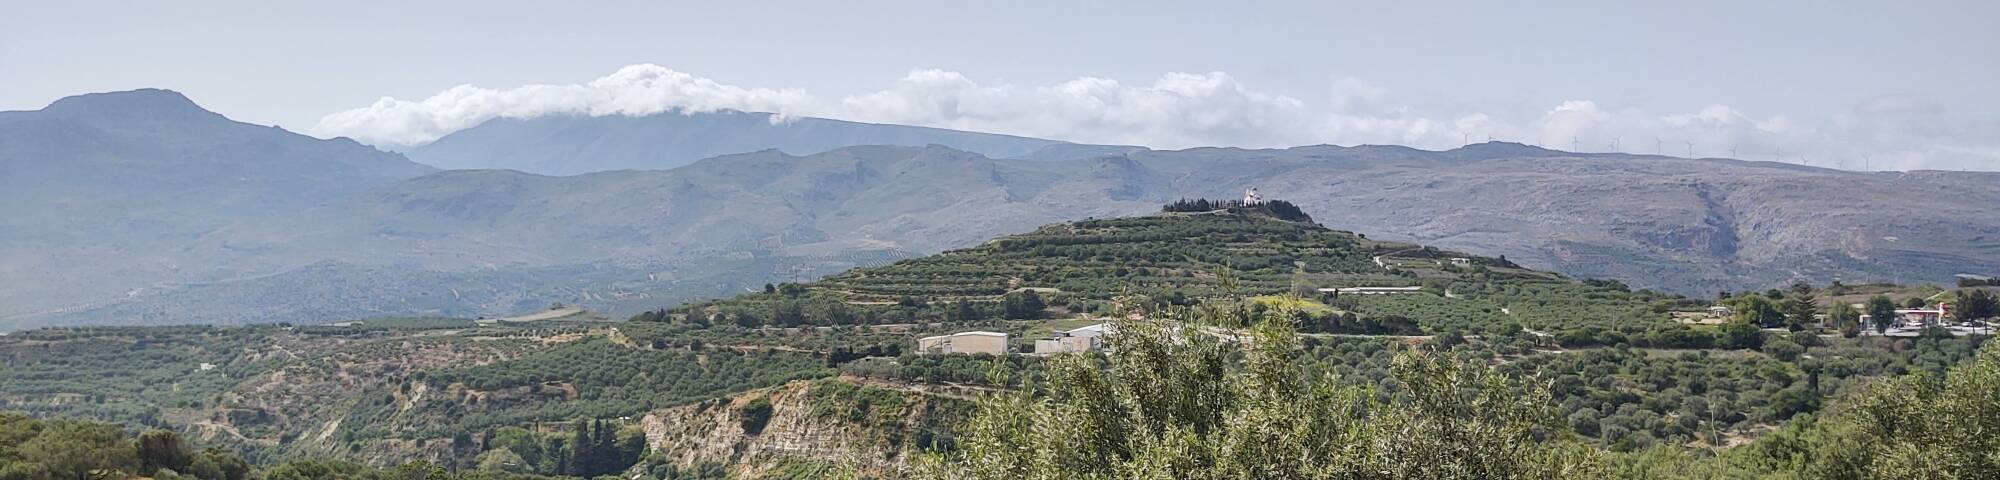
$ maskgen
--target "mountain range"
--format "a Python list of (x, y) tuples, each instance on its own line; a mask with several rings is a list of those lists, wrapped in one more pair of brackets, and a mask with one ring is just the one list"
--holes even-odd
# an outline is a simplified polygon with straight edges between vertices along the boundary
[(168, 91), (147, 90), (66, 98), (38, 111), (0, 113), (0, 165), (6, 168), (0, 255), (0, 329), (87, 323), (301, 322), (384, 315), (503, 315), (562, 301), (610, 311), (633, 311), (969, 245), (1048, 223), (1151, 212), (1175, 198), (1234, 198), (1248, 186), (1297, 204), (1322, 224), (1387, 240), (1409, 241), (1506, 258), (1522, 265), (1690, 294), (1766, 288), (1797, 280), (1944, 282), (1954, 274), (2000, 272), (2000, 174), (1963, 172), (1853, 172), (1765, 162), (1563, 152), (1510, 143), (1485, 143), (1441, 152), (1386, 146), (1160, 150), (814, 119), (773, 122), (768, 115), (742, 113), (495, 120), (401, 155), (341, 139), (323, 140), (228, 120)]
[(433, 168), (346, 139), (322, 140), (269, 127), (236, 122), (200, 108), (179, 93), (152, 89), (67, 97), (40, 110), (0, 112), (0, 221), (0, 286), (0, 329), (15, 315), (81, 308), (121, 296), (146, 283), (202, 270), (180, 253), (186, 242), (225, 225), (293, 212), (370, 189), (435, 172)]
[(635, 116), (554, 115), (529, 118), (497, 118), (409, 150), (407, 155), (419, 162), (445, 169), (507, 169), (546, 175), (570, 175), (617, 170), (674, 168), (714, 156), (774, 149), (794, 154), (812, 154), (847, 146), (862, 145), (922, 146), (936, 144), (999, 158), (1034, 155), (1042, 149), (1072, 145), (1064, 142), (1023, 137), (899, 125), (861, 123), (810, 117), (788, 118), (766, 113), (722, 111), (714, 112), (672, 112)]

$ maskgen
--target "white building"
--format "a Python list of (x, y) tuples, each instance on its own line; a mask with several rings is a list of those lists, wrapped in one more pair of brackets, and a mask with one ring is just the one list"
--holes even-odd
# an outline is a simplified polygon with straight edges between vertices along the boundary
[[(1895, 325), (1906, 328), (1918, 328), (1931, 325), (1942, 325), (1944, 321), (1950, 314), (1945, 305), (1940, 304), (1939, 308), (1929, 309), (1895, 309)], [(1861, 314), (1860, 321), (1865, 324), (1871, 324), (1874, 316), (1867, 314)]]
[(1001, 332), (973, 331), (946, 335), (925, 337), (918, 340), (918, 354), (940, 354), (961, 353), (972, 354), (981, 353), (998, 355), (1007, 353), (1009, 335)]
[(1113, 330), (1109, 324), (1096, 324), (1061, 332), (1056, 332), (1047, 339), (1038, 339), (1035, 344), (1035, 354), (1072, 353), (1098, 351), (1103, 349), (1103, 335)]
[(1264, 203), (1264, 199), (1255, 187), (1249, 187), (1245, 192), (1243, 202), (1246, 205), (1255, 205)]

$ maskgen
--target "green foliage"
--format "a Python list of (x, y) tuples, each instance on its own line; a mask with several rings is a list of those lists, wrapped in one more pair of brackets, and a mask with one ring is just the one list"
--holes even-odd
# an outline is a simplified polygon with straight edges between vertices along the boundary
[(1846, 303), (1838, 302), (1828, 309), (1828, 318), (1830, 322), (1840, 333), (1844, 338), (1854, 338), (1859, 335), (1863, 327), (1860, 322), (1860, 311)]
[(1918, 309), (1926, 307), (1926, 299), (1919, 297), (1912, 297), (1905, 300), (1902, 307), (1909, 309)]
[(1046, 305), (1036, 291), (1026, 289), (1007, 293), (1002, 299), (1002, 317), (1009, 319), (1041, 319), (1045, 313)]
[(1767, 342), (1762, 347), (1762, 351), (1781, 361), (1787, 362), (1791, 362), (1796, 360), (1805, 353), (1806, 347), (1799, 344), (1788, 339), (1782, 339), (1774, 341)]
[(1510, 381), (1485, 367), (1463, 367), (1448, 359), (1412, 352), (1401, 353), (1390, 370), (1400, 393), (1384, 401), (1366, 384), (1343, 384), (1328, 376), (1305, 376), (1298, 357), (1299, 339), (1283, 320), (1260, 322), (1245, 348), (1200, 331), (1208, 326), (1244, 323), (1230, 313), (1214, 309), (1166, 315), (1183, 321), (1123, 322), (1109, 340), (1118, 352), (1104, 369), (1076, 354), (1053, 357), (1046, 381), (1030, 392), (994, 394), (982, 401), (980, 413), (962, 429), (958, 454), (926, 464), (920, 476), (935, 478), (1532, 478), (1589, 477), (1602, 468), (1591, 450), (1565, 437), (1559, 425), (1552, 425), (1546, 392)]
[(559, 462), (560, 474), (588, 478), (618, 473), (632, 466), (643, 452), (643, 442), (636, 446), (627, 441), (621, 442), (618, 426), (601, 419), (577, 419), (571, 427), (569, 440), (563, 446), (563, 455)]
[(122, 429), (109, 424), (69, 421), (41, 421), (10, 413), (0, 413), (0, 478), (39, 479), (95, 479), (99, 472), (137, 474), (141, 465), (135, 446)]
[(1217, 211), (1226, 211), (1237, 214), (1257, 214), (1266, 215), (1282, 220), (1311, 223), (1312, 219), (1294, 204), (1283, 200), (1269, 200), (1256, 204), (1246, 204), (1241, 200), (1182, 199), (1162, 206), (1162, 212), (1177, 213), (1205, 213)]
[[(1045, 227), (1034, 232), (1001, 238), (976, 247), (851, 271), (806, 285), (800, 294), (766, 293), (688, 305), (644, 318), (752, 326), (792, 326), (772, 319), (800, 311), (802, 325), (822, 325), (927, 323), (942, 320), (953, 323), (978, 322), (993, 318), (1038, 318), (1041, 310), (1053, 313), (1101, 312), (1115, 295), (1140, 294), (1171, 303), (1186, 304), (1201, 298), (1290, 292), (1296, 280), (1365, 285), (1408, 283), (1409, 279), (1391, 274), (1372, 262), (1373, 248), (1351, 233), (1328, 230), (1311, 224), (1276, 220), (1266, 215), (1219, 214), (1091, 220)], [(814, 309), (837, 305), (851, 310), (848, 320), (815, 314)], [(1047, 289), (1034, 294), (1046, 309), (1035, 309), (1023, 288)]]
[(1763, 332), (1751, 321), (1747, 319), (1731, 320), (1720, 327), (1719, 347), (1735, 349), (1757, 349), (1762, 347), (1764, 343)]
[(2000, 428), (2000, 403), (1994, 400), (2000, 389), (2000, 350), (1986, 349), (1969, 363), (1951, 369), (1948, 374), (1920, 373), (1874, 384), (1823, 416), (1797, 421), (1747, 446), (1730, 451), (1725, 460), (1733, 475), (1746, 477), (1784, 474), (1804, 478), (2000, 478), (2000, 457), (1991, 453), (2000, 450), (2000, 437), (1990, 434)]
[(1896, 322), (1896, 305), (1887, 295), (1875, 295), (1867, 301), (1865, 309), (1870, 317), (1871, 325), (1879, 335), (1883, 333)]
[(248, 479), (253, 469), (251, 465), (241, 457), (233, 453), (215, 448), (209, 448), (201, 451), (194, 456), (187, 470), (183, 472), (202, 480), (243, 480)]
[(769, 398), (760, 396), (747, 402), (738, 411), (740, 426), (746, 434), (755, 435), (761, 433), (770, 420), (774, 412), (774, 408)]
[(1793, 331), (1798, 331), (1816, 323), (1815, 314), (1819, 312), (1816, 295), (1810, 284), (1799, 282), (1792, 287), (1792, 294), (1785, 299), (1782, 305), (1785, 312), (1785, 326)]
[[(497, 410), (462, 411), (450, 404), (435, 405), (423, 411), (398, 413), (396, 404), (378, 401), (357, 409), (347, 418), (357, 429), (372, 425), (401, 431), (397, 424), (423, 425), (431, 436), (446, 436), (455, 431), (471, 431), (536, 421), (556, 421), (574, 418), (612, 418), (637, 414), (654, 408), (689, 403), (731, 393), (780, 384), (790, 380), (820, 377), (831, 373), (815, 355), (777, 351), (706, 350), (702, 351), (658, 350), (620, 345), (602, 338), (590, 338), (515, 359), (480, 366), (429, 373), (424, 380), (433, 388), (442, 389), (456, 383), (480, 391), (514, 390), (525, 395), (516, 404)], [(394, 433), (362, 431), (367, 435), (388, 435)]]
[(140, 471), (149, 475), (165, 469), (183, 473), (194, 460), (194, 452), (190, 446), (172, 431), (153, 429), (140, 434), (136, 440), (136, 454), (140, 462)]
[(1369, 295), (1357, 300), (1356, 311), (1361, 314), (1400, 315), (1414, 319), (1432, 332), (1457, 331), (1507, 336), (1524, 328), (1540, 330), (1558, 337), (1566, 347), (1613, 346), (1621, 343), (1662, 348), (1700, 348), (1708, 341), (1694, 337), (1700, 333), (1665, 330), (1681, 328), (1653, 306), (1680, 299), (1645, 291), (1630, 291), (1619, 283), (1602, 281), (1580, 282), (1543, 278), (1522, 277), (1514, 278), (1467, 278), (1432, 283), (1442, 292), (1452, 292), (1454, 299), (1436, 295)]
[[(232, 328), (187, 326), (183, 327), (111, 327), (48, 329), (13, 333), (0, 338), (0, 393), (12, 401), (5, 406), (35, 415), (159, 426), (162, 409), (205, 405), (240, 379), (241, 372), (269, 367), (273, 361), (247, 357), (244, 352), (272, 343), (283, 330), (270, 326)], [(217, 366), (214, 370), (199, 371), (202, 362)]]
[(1996, 299), (1995, 295), (1984, 290), (1973, 289), (1961, 290), (1957, 293), (1957, 303), (1953, 305), (1952, 313), (1955, 319), (1962, 322), (1978, 321), (1993, 318), (2000, 315), (2000, 299)]
[[(1918, 340), (1866, 337), (1849, 340), (1840, 339), (1812, 348), (1813, 358), (1789, 364), (1767, 355), (1747, 352), (1684, 351), (1676, 353), (1626, 349), (1595, 349), (1556, 355), (1531, 356), (1502, 366), (1503, 372), (1535, 376), (1547, 383), (1566, 421), (1582, 436), (1592, 437), (1615, 451), (1644, 450), (1652, 446), (1703, 442), (1716, 445), (1719, 435), (1753, 435), (1764, 427), (1791, 419), (1798, 414), (1818, 412), (1824, 399), (1863, 387), (1869, 379), (1915, 372), (1939, 372), (1971, 356), (1985, 338)], [(1346, 362), (1370, 363), (1372, 358), (1348, 356)], [(1775, 340), (1771, 343), (1797, 344), (1789, 340)]]
[(850, 443), (867, 442), (886, 447), (892, 452), (912, 448), (927, 451), (949, 450), (954, 448), (957, 427), (970, 417), (974, 406), (969, 402), (948, 397), (927, 395), (865, 385), (839, 380), (828, 379), (814, 382), (804, 390), (804, 404), (809, 406), (809, 415), (818, 419), (834, 421), (855, 427), (852, 431), (859, 432), (844, 440)]
[(1735, 320), (1748, 323), (1754, 326), (1764, 328), (1772, 328), (1785, 326), (1788, 319), (1783, 304), (1767, 295), (1744, 295), (1728, 299), (1722, 302), (1733, 310)]
[(485, 471), (509, 473), (531, 473), (533, 469), (533, 463), (510, 449), (504, 448), (491, 448), (481, 453), (475, 457), (475, 465), (477, 469)]

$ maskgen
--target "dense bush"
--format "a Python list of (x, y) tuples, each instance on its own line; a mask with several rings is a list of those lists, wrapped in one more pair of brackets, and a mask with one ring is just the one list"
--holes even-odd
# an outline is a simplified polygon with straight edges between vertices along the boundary
[[(1585, 478), (1602, 474), (1593, 450), (1569, 439), (1550, 414), (1546, 394), (1507, 380), (1482, 366), (1464, 367), (1442, 358), (1405, 351), (1389, 369), (1401, 394), (1382, 400), (1363, 384), (1343, 384), (1304, 374), (1297, 357), (1298, 338), (1282, 320), (1262, 322), (1246, 347), (1217, 342), (1207, 335), (1176, 336), (1178, 323), (1126, 322), (1109, 339), (1119, 352), (1105, 369), (1077, 354), (1056, 356), (1048, 371), (1049, 379), (1033, 392), (1001, 393), (982, 400), (980, 413), (961, 430), (958, 453), (933, 458), (919, 474), (928, 478), (1561, 478)], [(1242, 324), (1244, 319), (1195, 317), (1191, 326)]]
[(768, 397), (758, 397), (751, 400), (739, 409), (740, 426), (746, 434), (755, 435), (761, 433), (773, 415), (774, 408)]

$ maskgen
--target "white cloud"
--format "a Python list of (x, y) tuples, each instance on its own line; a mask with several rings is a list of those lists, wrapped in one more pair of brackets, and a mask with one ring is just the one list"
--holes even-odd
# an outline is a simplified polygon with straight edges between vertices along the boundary
[(1133, 144), (1161, 148), (1208, 146), (1277, 147), (1311, 144), (1395, 144), (1440, 150), (1490, 138), (1591, 152), (1617, 150), (1630, 153), (1690, 154), (1698, 156), (1730, 156), (1847, 168), (1905, 169), (1924, 168), (2000, 170), (2000, 123), (1955, 122), (1937, 102), (1913, 95), (1891, 95), (1863, 102), (1848, 112), (1819, 121), (1805, 121), (1778, 114), (1757, 116), (1727, 105), (1704, 105), (1688, 111), (1659, 113), (1604, 105), (1588, 99), (1566, 100), (1539, 112), (1421, 112), (1396, 102), (1393, 91), (1356, 77), (1329, 77), (1326, 103), (1311, 105), (1292, 97), (1256, 90), (1224, 72), (1166, 74), (1148, 84), (1130, 85), (1111, 79), (1089, 76), (1042, 87), (978, 82), (954, 71), (915, 69), (883, 89), (823, 102), (803, 90), (739, 87), (650, 64), (629, 67), (583, 84), (522, 86), (506, 90), (460, 85), (416, 102), (385, 97), (372, 105), (327, 115), (312, 130), (314, 134), (351, 136), (365, 142), (389, 146), (415, 146), (493, 118), (521, 118), (555, 114), (636, 115), (729, 109), (1003, 133), (1090, 143)]
[(455, 86), (418, 102), (385, 97), (369, 106), (326, 115), (310, 131), (322, 136), (349, 136), (368, 143), (405, 146), (422, 145), (447, 134), (496, 118), (528, 118), (550, 114), (623, 115), (645, 115), (670, 111), (701, 112), (729, 109), (789, 114), (813, 102), (803, 90), (746, 88), (728, 85), (656, 65), (631, 65), (585, 84), (559, 85), (530, 85), (504, 90), (464, 85)]
[(1250, 90), (1225, 73), (1169, 73), (1148, 86), (1128, 86), (1111, 79), (1085, 77), (1045, 87), (979, 84), (954, 71), (916, 70), (882, 91), (847, 97), (826, 116), (868, 121), (912, 124), (1100, 143), (1140, 144), (1161, 148), (1178, 148), (1209, 145), (1277, 146), (1293, 144), (1305, 136), (1293, 123), (1305, 117), (1304, 105), (1299, 100)]

